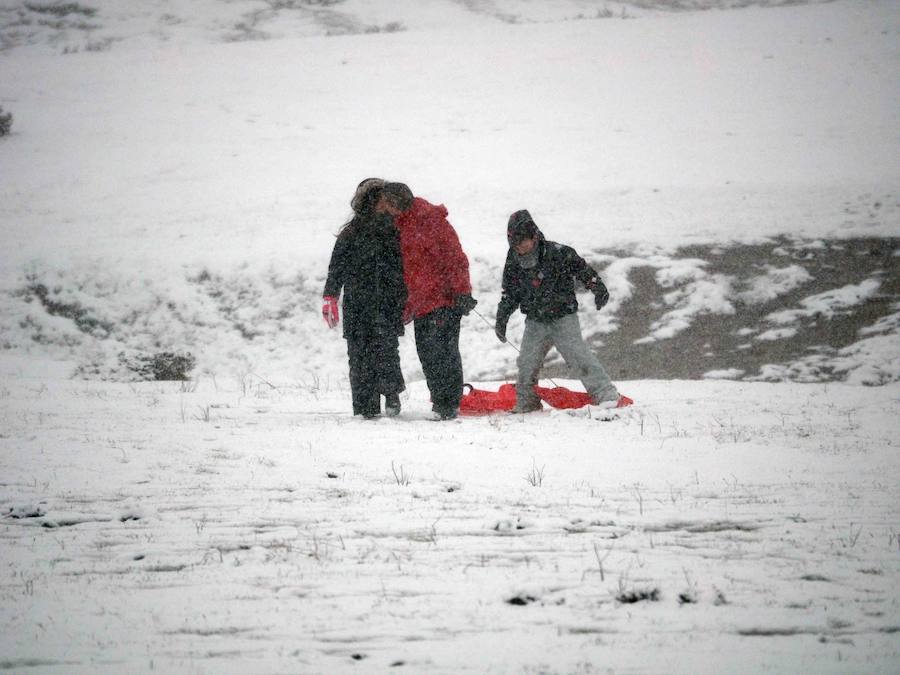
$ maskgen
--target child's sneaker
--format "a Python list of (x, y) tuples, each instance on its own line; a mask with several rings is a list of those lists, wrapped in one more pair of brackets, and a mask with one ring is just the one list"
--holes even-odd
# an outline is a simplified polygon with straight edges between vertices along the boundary
[(627, 407), (635, 403), (632, 399), (624, 395), (618, 394), (616, 399), (612, 399), (600, 401), (594, 404), (597, 407), (603, 409), (614, 409)]

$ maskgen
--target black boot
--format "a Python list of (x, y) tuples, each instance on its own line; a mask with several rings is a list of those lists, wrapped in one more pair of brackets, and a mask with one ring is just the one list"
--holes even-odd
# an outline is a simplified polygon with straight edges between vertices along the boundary
[(398, 393), (394, 393), (385, 395), (385, 415), (389, 417), (394, 417), (399, 415), (401, 411), (401, 403)]
[(446, 421), (456, 419), (458, 416), (458, 408), (450, 406), (433, 406), (433, 419), (436, 421)]

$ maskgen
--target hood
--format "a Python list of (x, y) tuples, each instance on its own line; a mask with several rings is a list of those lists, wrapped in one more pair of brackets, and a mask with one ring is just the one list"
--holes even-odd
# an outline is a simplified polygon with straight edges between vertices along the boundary
[(507, 238), (510, 248), (512, 248), (522, 241), (537, 236), (539, 240), (543, 238), (539, 228), (527, 210), (522, 209), (513, 213), (508, 220), (507, 231)]
[(443, 204), (435, 205), (422, 198), (416, 197), (413, 201), (412, 205), (408, 211), (396, 217), (395, 221), (398, 228), (402, 229), (413, 223), (422, 223), (438, 221), (446, 219), (448, 215), (448, 210)]

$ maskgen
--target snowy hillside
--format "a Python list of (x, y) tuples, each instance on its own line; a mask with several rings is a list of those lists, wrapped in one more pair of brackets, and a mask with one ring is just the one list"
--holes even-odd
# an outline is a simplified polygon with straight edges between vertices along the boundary
[[(900, 4), (890, 0), (601, 0), (87, 0), (76, 2), (0, 0), (0, 113), (13, 115), (0, 144), (0, 670), (31, 673), (160, 672), (294, 673), (895, 672), (900, 662), (900, 538), (897, 531), (900, 470)], [(461, 346), (467, 379), (491, 389), (513, 376), (516, 352), (492, 335), (509, 213), (527, 207), (549, 238), (573, 245), (601, 272), (613, 299), (601, 313), (584, 301), (579, 315), (585, 334), (635, 407), (614, 415), (592, 408), (433, 422), (411, 333), (400, 341), (407, 386), (400, 418), (364, 422), (350, 416), (345, 342), (321, 322), (320, 299), (329, 255), (356, 183), (373, 174), (407, 182), (418, 195), (446, 206), (469, 258), (478, 313), (464, 319)], [(140, 382), (139, 367), (165, 352), (191, 353), (197, 362), (186, 382)], [(579, 385), (552, 351), (544, 374), (575, 389)], [(517, 344), (523, 320), (515, 314), (508, 333)]]
[[(0, 321), (5, 349), (69, 360), (79, 372), (121, 379), (118, 354), (189, 350), (198, 356), (197, 373), (252, 370), (302, 375), (310, 368), (334, 377), (343, 373), (343, 345), (321, 327), (316, 309), (334, 233), (347, 216), (349, 195), (362, 176), (382, 175), (408, 182), (418, 194), (447, 206), (471, 260), (481, 313), (491, 318), (497, 298), (506, 218), (514, 209), (528, 207), (549, 236), (574, 245), (601, 269), (606, 265), (615, 303), (603, 314), (584, 313), (585, 329), (600, 336), (639, 317), (647, 308), (626, 305), (636, 271), (648, 268), (658, 275), (653, 322), (615, 346), (612, 362), (652, 359), (638, 340), (665, 336), (673, 318), (737, 314), (758, 276), (791, 274), (792, 259), (758, 261), (730, 275), (717, 273), (714, 261), (683, 264), (678, 247), (787, 236), (803, 250), (824, 239), (828, 251), (844, 239), (900, 235), (897, 52), (900, 11), (894, 2), (845, 2), (678, 13), (659, 7), (690, 3), (384, 3), (349, 0), (342, 3), (158, 3), (127, 12), (128, 3), (99, 3), (91, 16), (73, 11), (56, 19), (67, 27), (50, 33), (31, 4), (6, 3), (7, 34), (29, 32), (12, 20), (23, 15), (37, 34), (2, 52), (0, 105), (14, 115), (13, 133), (0, 144), (0, 231), (5, 245), (0, 270)], [(879, 287), (860, 301), (881, 303), (874, 319), (852, 327), (896, 335), (896, 288), (885, 286), (897, 268), (894, 243), (886, 255), (835, 286), (814, 271), (823, 286), (778, 300), (789, 310), (810, 296), (868, 282)], [(473, 377), (503, 377), (509, 373), (509, 348), (482, 349), (491, 327), (475, 318), (467, 327), (463, 356)], [(793, 354), (769, 357), (762, 340), (752, 363), (713, 362), (689, 376), (735, 368), (757, 377), (777, 372), (809, 372), (802, 362), (809, 337)], [(321, 24), (322, 13), (355, 17), (367, 26), (403, 22), (405, 31), (335, 35)], [(896, 379), (900, 354), (878, 349), (864, 370), (888, 363), (886, 371), (855, 378), (875, 382)], [(256, 40), (230, 41), (226, 33), (256, 8), (263, 31)], [(863, 338), (851, 335), (830, 343), (825, 372), (840, 368), (841, 350)], [(114, 39), (103, 51), (78, 50), (81, 41)], [(767, 322), (735, 328), (762, 334), (781, 327)], [(417, 377), (414, 355), (406, 344), (409, 377)], [(714, 347), (741, 356), (740, 343)]]

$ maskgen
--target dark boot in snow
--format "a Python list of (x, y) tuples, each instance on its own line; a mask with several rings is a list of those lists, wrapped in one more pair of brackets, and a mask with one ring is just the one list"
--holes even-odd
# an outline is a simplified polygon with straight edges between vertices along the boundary
[(458, 416), (458, 409), (454, 407), (437, 406), (433, 406), (433, 419), (436, 421), (446, 421), (456, 419)]
[(385, 415), (389, 417), (394, 417), (399, 415), (401, 411), (401, 403), (398, 393), (385, 395)]
[(543, 410), (542, 402), (538, 399), (534, 399), (532, 400), (524, 400), (516, 403), (516, 404), (510, 411), (511, 414), (522, 414), (540, 411)]

